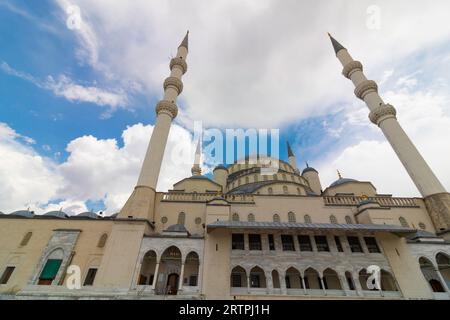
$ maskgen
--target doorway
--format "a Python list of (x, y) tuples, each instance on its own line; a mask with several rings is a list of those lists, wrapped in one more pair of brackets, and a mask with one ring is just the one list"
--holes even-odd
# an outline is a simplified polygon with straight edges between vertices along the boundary
[(178, 290), (178, 287), (179, 275), (175, 273), (173, 273), (168, 276), (167, 285), (167, 294), (170, 295), (176, 295)]

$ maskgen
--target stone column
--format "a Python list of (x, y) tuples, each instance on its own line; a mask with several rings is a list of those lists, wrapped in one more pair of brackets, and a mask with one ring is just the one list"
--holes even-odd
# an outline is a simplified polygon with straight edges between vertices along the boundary
[(266, 279), (266, 291), (269, 295), (269, 293), (273, 293), (274, 288), (273, 287), (273, 283), (272, 274), (270, 273), (267, 274), (265, 271)]
[(306, 295), (308, 294), (305, 281), (304, 276), (301, 276), (301, 280), (304, 294)]
[(251, 290), (250, 274), (251, 273), (247, 273), (247, 291), (249, 295)]
[(314, 235), (309, 235), (313, 251), (314, 252), (318, 252), (317, 245), (315, 241)]
[(183, 288), (184, 276), (184, 270), (185, 264), (183, 263), (182, 262), (180, 274), (179, 285), (178, 289), (180, 292)]
[(156, 288), (157, 281), (158, 277), (159, 273), (158, 275), (159, 269), (159, 260), (156, 264), (155, 269), (153, 281), (152, 285), (152, 289), (155, 290)]
[(327, 295), (327, 292), (324, 284), (323, 277), (323, 276), (318, 277), (320, 278), (320, 281), (324, 295)]
[(287, 294), (286, 279), (285, 280), (286, 274), (282, 274), (278, 276), (280, 276), (280, 285), (281, 293), (285, 295)]

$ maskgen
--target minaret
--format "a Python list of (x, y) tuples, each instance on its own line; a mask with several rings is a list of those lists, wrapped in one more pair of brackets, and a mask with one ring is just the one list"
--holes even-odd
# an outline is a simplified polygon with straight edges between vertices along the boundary
[(188, 53), (188, 31), (177, 51), (177, 56), (170, 61), (170, 66), (171, 74), (164, 82), (164, 98), (156, 104), (156, 121), (143, 163), (137, 184), (134, 191), (121, 211), (120, 216), (125, 217), (129, 216), (152, 219), (154, 198), (158, 179), (166, 145), (172, 121), (177, 116), (178, 110), (176, 103), (177, 98), (183, 89), (182, 76), (187, 70), (186, 58)]
[(402, 128), (396, 118), (396, 110), (392, 105), (384, 103), (378, 92), (378, 87), (376, 82), (367, 79), (364, 74), (361, 62), (353, 60), (347, 50), (330, 35), (329, 35), (337, 57), (343, 66), (343, 75), (352, 81), (355, 87), (354, 93), (359, 98), (364, 101), (370, 110), (369, 119), (381, 129), (421, 194), (424, 198), (427, 209), (438, 233), (450, 233), (450, 196)]
[(200, 176), (201, 174), (201, 169), (200, 165), (201, 159), (201, 141), (199, 140), (197, 145), (193, 167), (192, 166), (191, 172), (193, 176)]
[(299, 173), (299, 170), (298, 170), (296, 161), (295, 156), (288, 141), (287, 142), (288, 160), (290, 165), (293, 167), (297, 174)]

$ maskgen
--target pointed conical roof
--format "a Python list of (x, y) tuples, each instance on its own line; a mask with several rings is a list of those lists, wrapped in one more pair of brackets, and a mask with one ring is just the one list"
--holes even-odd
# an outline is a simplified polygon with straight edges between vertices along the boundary
[(293, 157), (294, 155), (294, 154), (289, 143), (289, 141), (287, 141), (287, 145), (288, 157)]
[(333, 46), (335, 52), (336, 54), (341, 50), (346, 48), (342, 46), (337, 40), (332, 37), (330, 33), (328, 33), (329, 36)]
[(186, 47), (184, 48), (188, 49), (188, 38), (189, 32), (188, 30), (182, 42), (179, 47)]

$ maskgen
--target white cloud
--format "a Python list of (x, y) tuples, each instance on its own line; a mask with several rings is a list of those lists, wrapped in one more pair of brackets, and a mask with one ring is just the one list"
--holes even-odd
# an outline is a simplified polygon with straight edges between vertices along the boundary
[(128, 98), (126, 94), (123, 90), (110, 91), (93, 86), (84, 86), (76, 83), (71, 79), (64, 75), (59, 75), (57, 79), (56, 79), (49, 75), (45, 81), (40, 80), (29, 74), (15, 69), (8, 65), (5, 61), (0, 62), (0, 69), (8, 74), (30, 82), (39, 88), (51, 91), (57, 96), (62, 97), (73, 102), (80, 102), (91, 103), (100, 106), (106, 106), (110, 108), (104, 115), (107, 116), (116, 108), (125, 107), (128, 105)]
[[(450, 34), (447, 16), (450, 6), (449, 1), (434, 1), (432, 6), (425, 6), (421, 3), (403, 0), (395, 1), (376, 1), (381, 11), (381, 30), (371, 30), (366, 27), (367, 14), (366, 10), (374, 1), (337, 1), (329, 2), (305, 1), (240, 1), (220, 0), (206, 2), (202, 0), (191, 1), (137, 0), (131, 4), (116, 0), (73, 0), (81, 9), (81, 13), (96, 41), (98, 63), (122, 77), (141, 83), (148, 96), (162, 95), (161, 85), (168, 72), (168, 64), (186, 30), (190, 30), (190, 53), (188, 57), (189, 70), (184, 79), (185, 87), (180, 105), (183, 109), (178, 120), (183, 123), (202, 119), (207, 126), (236, 127), (276, 127), (312, 116), (325, 114), (331, 111), (334, 103), (353, 101), (351, 84), (340, 75), (341, 67), (335, 57), (325, 32), (330, 31), (346, 46), (355, 57), (363, 62), (368, 74), (383, 77), (378, 72), (399, 61), (406, 64), (418, 52), (445, 42)], [(89, 51), (90, 41), (80, 40), (80, 47)], [(67, 5), (67, 1), (59, 1), (62, 9)]]
[[(25, 143), (20, 141), (21, 136), (5, 124), (0, 124), (0, 131), (0, 180), (4, 182), (0, 187), (0, 207), (2, 211), (8, 212), (29, 207), (39, 213), (62, 208), (67, 213), (79, 213), (86, 210), (85, 201), (104, 201), (108, 213), (114, 213), (122, 207), (136, 184), (149, 139), (154, 127), (150, 125), (135, 124), (122, 132), (123, 147), (114, 139), (101, 139), (91, 136), (84, 136), (73, 140), (68, 144), (67, 149), (69, 156), (65, 162), (58, 164), (50, 159), (39, 156), (36, 151)], [(190, 175), (195, 149), (193, 138), (189, 131), (177, 125), (173, 125), (170, 132), (157, 188), (158, 191), (167, 191), (176, 182)]]

